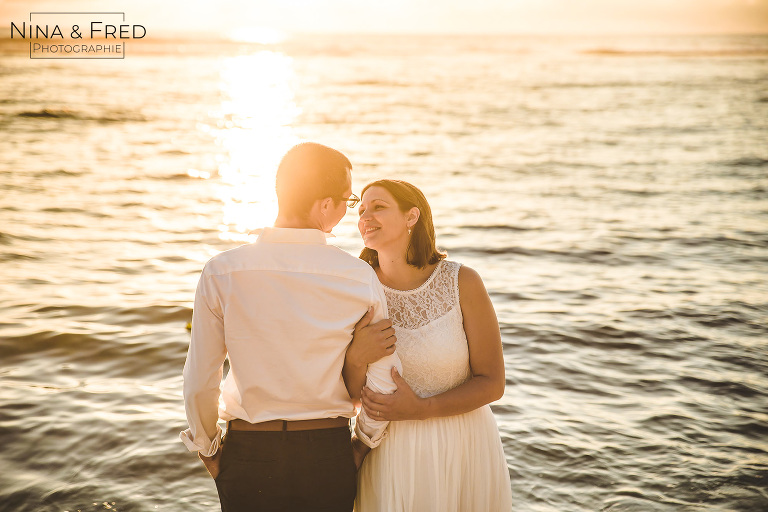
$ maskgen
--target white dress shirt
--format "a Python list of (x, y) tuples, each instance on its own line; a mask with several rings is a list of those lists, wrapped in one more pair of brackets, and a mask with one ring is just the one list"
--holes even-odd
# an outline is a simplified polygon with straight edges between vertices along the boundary
[[(195, 295), (190, 345), (183, 373), (185, 406), (189, 427), (179, 435), (189, 449), (211, 457), (219, 448), (221, 433), (217, 420), (241, 419), (254, 423), (278, 419), (295, 420), (354, 416), (355, 410), (341, 376), (346, 350), (351, 341), (354, 326), (370, 307), (374, 308), (373, 323), (387, 317), (385, 294), (372, 268), (365, 262), (326, 242), (326, 234), (317, 229), (265, 228), (256, 242), (220, 253), (205, 264)], [(393, 365), (402, 371), (399, 358), (395, 353), (369, 366), (367, 379), (370, 388), (391, 393), (395, 388), (390, 372)], [(357, 430), (368, 446), (377, 445), (386, 434), (387, 421), (375, 421), (361, 413)], [(228, 355), (231, 366), (222, 386), (223, 362)]]

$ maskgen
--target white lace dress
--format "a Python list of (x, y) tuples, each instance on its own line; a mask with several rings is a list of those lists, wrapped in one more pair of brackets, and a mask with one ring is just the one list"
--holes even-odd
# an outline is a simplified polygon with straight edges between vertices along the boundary
[[(355, 503), (355, 512), (490, 512), (511, 510), (511, 491), (509, 475), (496, 422), (489, 406), (486, 405), (468, 413), (424, 420), (394, 421), (389, 424), (389, 433), (379, 446), (369, 453), (359, 471), (357, 497)], [(390, 315), (397, 335), (397, 351), (404, 367), (402, 375), (418, 396), (425, 397), (440, 394), (465, 382), (470, 376), (468, 347), (459, 300), (458, 281), (459, 263), (442, 260), (425, 283), (417, 289), (402, 292), (384, 286)]]

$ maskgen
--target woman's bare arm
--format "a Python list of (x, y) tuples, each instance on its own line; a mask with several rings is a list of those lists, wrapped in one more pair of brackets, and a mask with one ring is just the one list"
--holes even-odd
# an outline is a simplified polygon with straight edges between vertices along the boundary
[(460, 304), (468, 343), (471, 373), (470, 379), (457, 387), (441, 394), (426, 398), (422, 398), (415, 394), (400, 375), (393, 369), (393, 378), (398, 387), (397, 391), (390, 395), (376, 394), (367, 389), (363, 389), (362, 404), (373, 417), (393, 421), (455, 415), (465, 413), (497, 400), (503, 396), (505, 385), (505, 373), (501, 338), (497, 318), (489, 296), (478, 273), (469, 267), (461, 266), (459, 273), (459, 284)]

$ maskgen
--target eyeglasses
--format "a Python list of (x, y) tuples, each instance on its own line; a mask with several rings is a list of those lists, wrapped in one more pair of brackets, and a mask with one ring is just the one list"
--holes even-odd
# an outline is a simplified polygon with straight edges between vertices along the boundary
[(348, 208), (355, 208), (358, 203), (359, 203), (361, 199), (353, 193), (347, 198), (342, 197), (336, 198), (345, 201)]

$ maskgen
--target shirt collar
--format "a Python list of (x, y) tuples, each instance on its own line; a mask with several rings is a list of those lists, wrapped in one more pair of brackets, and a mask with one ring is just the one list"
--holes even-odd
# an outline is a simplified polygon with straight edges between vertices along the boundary
[(265, 227), (251, 232), (259, 235), (258, 241), (273, 243), (317, 244), (323, 245), (327, 245), (326, 238), (335, 236), (316, 229), (281, 228), (271, 227)]

